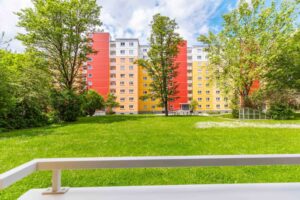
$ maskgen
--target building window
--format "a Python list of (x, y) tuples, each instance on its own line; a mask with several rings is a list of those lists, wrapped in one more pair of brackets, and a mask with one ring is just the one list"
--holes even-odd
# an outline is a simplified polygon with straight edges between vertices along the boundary
[(210, 105), (206, 105), (206, 108), (210, 108)]
[(130, 110), (134, 109), (134, 105), (129, 105), (129, 109), (132, 109)]
[(124, 80), (123, 82), (122, 80), (120, 83), (121, 86), (124, 86), (125, 84)]
[(134, 46), (134, 43), (133, 42), (129, 42), (129, 46)]
[(143, 77), (143, 80), (147, 80), (147, 77)]
[(153, 109), (157, 108), (153, 105), (152, 108)]
[(209, 87), (209, 83), (206, 83), (206, 87)]
[(125, 92), (125, 89), (121, 89), (120, 92), (122, 94), (126, 93)]
[(227, 96), (226, 98), (225, 96), (224, 101), (227, 102), (228, 100)]
[(125, 42), (121, 42), (120, 44), (121, 46), (125, 46)]
[(144, 51), (146, 54), (147, 50), (148, 49), (143, 49), (143, 53)]
[(129, 94), (133, 94), (134, 92), (133, 88), (132, 90), (131, 88), (129, 91)]
[(115, 81), (111, 81), (110, 84), (111, 85), (116, 85), (116, 82)]
[(198, 98), (198, 101), (201, 102), (202, 100), (202, 98)]
[(218, 90), (217, 89), (216, 94), (220, 94), (220, 91)]
[(145, 87), (147, 87), (149, 85), (145, 83), (144, 86)]
[(129, 50), (129, 55), (133, 55), (134, 53), (134, 51), (133, 50)]
[(202, 87), (202, 84), (200, 83), (198, 83), (198, 87)]
[(207, 92), (206, 90), (206, 94), (210, 94), (210, 93), (209, 89)]
[(120, 50), (120, 54), (123, 55), (125, 54), (125, 50)]
[(125, 102), (125, 98), (120, 98), (120, 102)]
[(202, 69), (198, 69), (198, 73), (201, 73), (202, 71)]
[(88, 83), (89, 86), (92, 86), (92, 82), (90, 80)]
[(133, 96), (132, 98), (131, 96), (129, 99), (130, 102), (133, 102), (134, 100)]
[(144, 105), (144, 109), (147, 109), (147, 105)]
[(220, 105), (218, 104), (216, 105), (217, 109), (220, 109)]
[(111, 73), (110, 78), (116, 78), (116, 74), (112, 74)]
[(157, 99), (153, 98), (150, 100), (154, 101)]
[(134, 82), (133, 81), (129, 81), (129, 85), (132, 86), (134, 85)]
[(133, 70), (134, 67), (133, 66), (129, 66), (129, 70)]
[(203, 58), (201, 56), (197, 56), (197, 59), (200, 60)]
[(133, 62), (132, 63), (134, 62), (134, 58), (129, 58), (129, 62)]
[(92, 68), (92, 66), (90, 65), (88, 65), (88, 69), (91, 70)]
[(206, 80), (209, 80), (209, 77), (206, 77)]
[(228, 104), (225, 104), (224, 107), (227, 108), (228, 108)]
[(125, 70), (125, 66), (120, 66), (120, 70)]
[(143, 91), (143, 94), (147, 94), (148, 92), (147, 91)]
[(198, 105), (198, 108), (201, 109), (202, 107), (202, 105)]
[(218, 97), (217, 96), (216, 101), (220, 101), (220, 97)]
[(125, 58), (122, 58), (120, 59), (122, 64), (123, 63), (125, 62)]
[(88, 77), (91, 78), (92, 78), (92, 74), (88, 74)]
[(199, 75), (198, 80), (202, 80), (202, 77), (200, 76)]
[(125, 78), (125, 74), (120, 74), (121, 79), (122, 78)]
[(198, 90), (198, 94), (202, 94), (202, 91), (200, 90)]
[(120, 109), (123, 110), (125, 109), (125, 106), (124, 105), (120, 105)]
[(88, 60), (89, 62), (93, 61), (93, 59), (89, 57)]
[(200, 53), (202, 52), (202, 49), (197, 49), (197, 52)]
[(209, 100), (210, 102), (210, 98), (206, 98), (207, 103)]
[(129, 74), (129, 78), (134, 78), (134, 74)]

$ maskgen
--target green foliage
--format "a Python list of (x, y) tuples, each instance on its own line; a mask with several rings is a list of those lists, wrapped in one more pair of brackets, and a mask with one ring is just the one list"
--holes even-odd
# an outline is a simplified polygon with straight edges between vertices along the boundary
[(195, 111), (198, 105), (198, 102), (196, 100), (192, 100), (190, 104), (190, 109), (193, 113)]
[(269, 110), (268, 109), (268, 114), (272, 119), (281, 120), (293, 119), (295, 118), (295, 114), (292, 108), (288, 105), (287, 105), (276, 103), (277, 104), (272, 104)]
[(268, 72), (262, 77), (269, 83), (265, 87), (266, 90), (273, 93), (276, 92), (284, 93), (284, 90), (288, 90), (292, 89), (295, 90), (300, 91), (300, 31), (299, 29), (293, 33), (288, 37), (281, 41), (280, 46), (281, 44), (281, 49), (278, 50), (277, 53), (272, 60), (270, 60), (269, 68)]
[(179, 51), (179, 46), (183, 41), (179, 34), (176, 31), (178, 28), (176, 21), (169, 18), (170, 17), (162, 16), (159, 14), (153, 15), (153, 20), (151, 24), (150, 49), (148, 53), (149, 60), (139, 59), (137, 62), (139, 65), (146, 69), (149, 75), (153, 80), (150, 85), (150, 92), (152, 97), (160, 100), (160, 105), (163, 105), (165, 111), (165, 115), (168, 116), (168, 110), (169, 102), (174, 100), (179, 97), (176, 96), (178, 92), (178, 84), (174, 80), (177, 75), (177, 71), (178, 65), (174, 62), (174, 58), (178, 55)]
[(107, 113), (110, 114), (114, 114), (113, 109), (114, 108), (119, 107), (119, 103), (116, 101), (117, 97), (113, 94), (112, 93), (108, 94), (108, 96), (105, 102), (105, 106), (107, 109)]
[(83, 94), (83, 104), (82, 106), (85, 113), (91, 116), (93, 116), (96, 110), (99, 109), (99, 110), (104, 108), (104, 104), (105, 104), (103, 97), (99, 95), (96, 91), (92, 90), (88, 90), (87, 92)]
[(47, 59), (49, 63), (49, 67), (53, 73), (53, 77), (60, 87), (62, 89), (72, 90), (80, 87), (81, 79), (79, 72), (83, 64), (87, 59), (87, 55), (94, 53), (90, 44), (92, 41), (88, 35), (90, 33), (94, 32), (101, 24), (99, 16), (101, 7), (99, 7), (96, 0), (32, 0), (33, 7), (24, 9), (17, 13), (19, 20), (18, 26), (24, 28), (26, 32), (18, 34), (17, 38), (23, 42), (28, 48), (33, 48), (43, 54)]
[(28, 51), (23, 54), (17, 54), (2, 50), (0, 50), (0, 127), (7, 129), (16, 129), (29, 127), (40, 126), (47, 124), (47, 119), (46, 114), (49, 103), (49, 88), (50, 83), (49, 72), (45, 69), (46, 61), (33, 51)]
[(264, 76), (273, 70), (270, 64), (277, 56), (279, 52), (285, 52), (285, 46), (283, 44), (292, 34), (295, 30), (294, 23), (297, 16), (297, 5), (291, 1), (283, 1), (279, 7), (273, 0), (270, 6), (265, 5), (265, 0), (252, 0), (249, 5), (246, 0), (241, 0), (238, 7), (224, 16), (224, 28), (217, 34), (210, 32), (208, 36), (202, 35), (199, 38), (200, 41), (208, 45), (207, 49), (209, 53), (210, 66), (215, 77), (222, 87), (221, 89), (226, 93), (233, 93), (237, 92), (241, 99), (241, 107), (251, 107), (250, 97), (251, 91), (254, 81), (259, 80), (261, 88), (268, 84)]
[(81, 104), (82, 102), (80, 96), (71, 90), (66, 90), (60, 91), (54, 90), (51, 95), (52, 99), (52, 105), (53, 107), (57, 112), (59, 119), (63, 121), (70, 122), (76, 121), (77, 119), (81, 114)]

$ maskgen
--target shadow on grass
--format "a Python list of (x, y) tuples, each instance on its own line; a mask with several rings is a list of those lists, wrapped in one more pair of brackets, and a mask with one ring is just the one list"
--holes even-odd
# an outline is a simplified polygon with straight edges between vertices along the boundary
[(7, 132), (0, 133), (0, 140), (5, 139), (16, 137), (32, 137), (44, 135), (49, 135), (55, 133), (56, 129), (68, 126), (84, 124), (106, 124), (117, 123), (127, 121), (135, 121), (147, 118), (157, 117), (153, 115), (110, 115), (108, 116), (86, 117), (79, 118), (79, 120), (75, 122), (67, 122), (56, 124), (41, 127), (31, 128), (26, 129), (14, 130)]

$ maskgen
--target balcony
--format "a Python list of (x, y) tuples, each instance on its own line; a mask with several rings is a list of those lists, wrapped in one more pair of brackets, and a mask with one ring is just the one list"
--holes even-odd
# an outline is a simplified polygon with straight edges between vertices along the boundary
[(255, 166), (262, 165), (266, 166), (273, 165), (300, 165), (300, 154), (284, 154), (282, 155), (245, 155), (211, 156), (178, 156), (156, 157), (142, 157), (88, 158), (37, 159), (27, 163), (0, 175), (0, 190), (8, 187), (14, 183), (37, 171), (52, 171), (52, 187), (47, 189), (32, 189), (27, 192), (18, 199), (23, 200), (79, 200), (83, 199), (88, 200), (154, 200), (158, 199), (171, 200), (197, 200), (201, 199), (206, 200), (293, 200), (299, 199), (300, 193), (300, 183), (274, 183), (270, 184), (266, 183), (252, 184), (219, 184), (197, 185), (156, 186), (138, 186), (106, 187), (93, 187), (71, 188), (61, 187), (61, 174), (62, 170), (76, 170), (118, 168), (177, 168), (181, 167), (236, 166)]

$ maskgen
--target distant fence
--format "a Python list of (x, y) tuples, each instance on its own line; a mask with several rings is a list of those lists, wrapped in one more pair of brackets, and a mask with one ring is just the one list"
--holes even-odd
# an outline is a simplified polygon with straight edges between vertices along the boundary
[(248, 108), (244, 108), (239, 110), (239, 119), (270, 119), (270, 118), (266, 113), (259, 110)]

